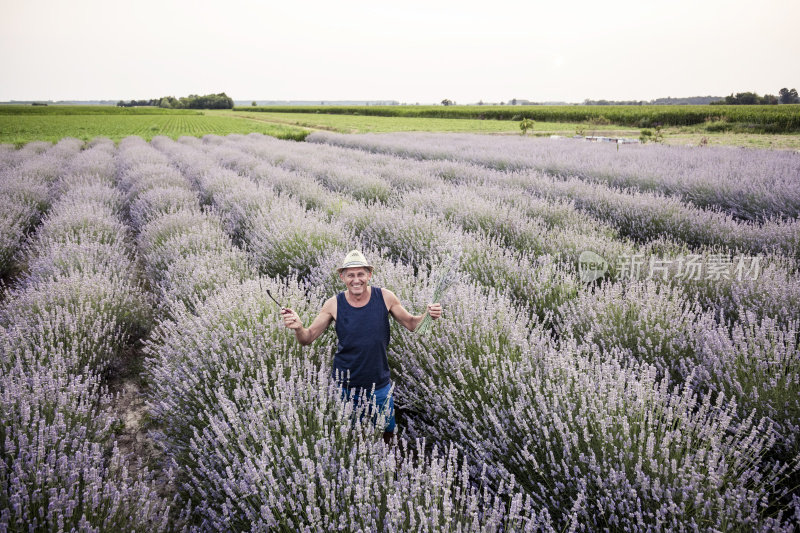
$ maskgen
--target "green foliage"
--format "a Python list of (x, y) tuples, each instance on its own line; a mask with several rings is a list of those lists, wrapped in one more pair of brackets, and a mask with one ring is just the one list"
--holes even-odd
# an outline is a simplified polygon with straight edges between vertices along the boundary
[(712, 102), (711, 105), (717, 105), (721, 104), (732, 105), (778, 105), (778, 99), (776, 96), (767, 94), (762, 97), (756, 93), (750, 92), (741, 92), (727, 96), (726, 96), (724, 100), (716, 102)]
[(534, 121), (528, 118), (526, 118), (521, 121), (519, 126), (522, 131), (522, 135), (526, 135), (528, 130), (529, 129), (533, 130), (534, 126)]
[(779, 100), (781, 104), (796, 104), (800, 103), (800, 96), (795, 88), (790, 89), (782, 88), (779, 92)]
[(646, 144), (647, 142), (664, 143), (664, 136), (661, 125), (657, 125), (654, 131), (649, 129), (645, 129), (641, 130), (639, 139), (642, 144)]
[(202, 95), (204, 96), (192, 95), (178, 99), (172, 96), (166, 96), (158, 99), (144, 100), (119, 101), (116, 106), (121, 107), (156, 106), (161, 108), (178, 109), (232, 109), (234, 104), (232, 99), (224, 93)]
[(637, 127), (650, 127), (656, 124), (664, 126), (686, 126), (704, 124), (710, 116), (736, 123), (749, 124), (748, 131), (783, 133), (800, 131), (800, 106), (680, 105), (602, 106), (589, 106), (583, 105), (565, 106), (458, 106), (452, 105), (418, 106), (267, 106), (235, 108), (239, 111), (282, 113), (312, 113), (342, 115), (354, 115), (462, 119), (479, 119), (482, 114), (485, 119), (510, 120), (517, 116), (543, 122), (590, 122), (599, 120), (617, 125)]

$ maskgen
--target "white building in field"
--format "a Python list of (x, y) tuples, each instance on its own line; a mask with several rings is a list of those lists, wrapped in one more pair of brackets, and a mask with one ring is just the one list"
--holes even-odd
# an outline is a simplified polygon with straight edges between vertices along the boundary
[(591, 142), (608, 142), (620, 144), (639, 144), (640, 141), (637, 139), (621, 138), (608, 137), (600, 136), (585, 136), (584, 139)]

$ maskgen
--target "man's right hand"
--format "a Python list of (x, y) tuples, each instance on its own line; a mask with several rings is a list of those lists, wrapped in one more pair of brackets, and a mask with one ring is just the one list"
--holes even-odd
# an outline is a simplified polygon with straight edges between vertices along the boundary
[(290, 308), (284, 308), (280, 311), (283, 318), (285, 327), (295, 330), (302, 329), (303, 325), (301, 320), (299, 316), (295, 311)]

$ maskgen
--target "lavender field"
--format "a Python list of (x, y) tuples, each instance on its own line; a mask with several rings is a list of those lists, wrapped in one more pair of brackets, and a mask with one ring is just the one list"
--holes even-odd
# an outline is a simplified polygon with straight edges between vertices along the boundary
[[(800, 519), (800, 153), (735, 149), (595, 144), (581, 141), (437, 134), (345, 135), (316, 132), (299, 144), (256, 134), (152, 139), (35, 142), (18, 149), (0, 145), (0, 459), (0, 531), (797, 531)], [(420, 312), (433, 296), (434, 281), (450, 264), (456, 280), (443, 301), (444, 314), (426, 337), (393, 326), (390, 350), (399, 433), (396, 447), (388, 448), (364, 411), (371, 406), (344, 401), (330, 371), (336, 340), (332, 328), (310, 347), (299, 346), (267, 291), (310, 323), (327, 297), (342, 289), (334, 271), (347, 250), (359, 247), (375, 266), (374, 284), (392, 289), (411, 312)], [(121, 387), (127, 380), (139, 384), (146, 404), (143, 426), (132, 427)], [(148, 442), (153, 454), (128, 446), (131, 432)]]

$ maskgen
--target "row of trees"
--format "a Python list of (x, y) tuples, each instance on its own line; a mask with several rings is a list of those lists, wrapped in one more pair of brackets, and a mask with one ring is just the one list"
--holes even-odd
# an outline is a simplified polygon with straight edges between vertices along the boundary
[(166, 96), (161, 98), (146, 100), (142, 100), (118, 101), (117, 106), (121, 107), (150, 106), (171, 109), (232, 109), (234, 105), (234, 100), (223, 92), (218, 94), (198, 95), (190, 95), (187, 97), (176, 98), (172, 96)]
[(722, 104), (729, 105), (764, 105), (793, 104), (800, 103), (800, 98), (796, 89), (781, 88), (779, 92), (778, 96), (767, 94), (760, 96), (756, 93), (752, 92), (742, 92), (726, 96), (724, 100), (720, 100), (715, 102), (711, 102), (712, 105)]

